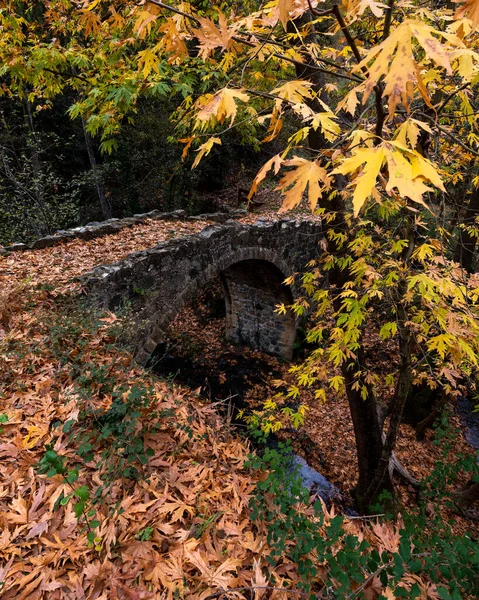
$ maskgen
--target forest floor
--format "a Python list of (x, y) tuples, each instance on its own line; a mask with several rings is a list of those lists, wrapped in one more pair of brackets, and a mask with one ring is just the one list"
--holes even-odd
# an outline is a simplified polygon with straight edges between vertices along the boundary
[[(176, 381), (160, 379), (138, 367), (116, 341), (117, 320), (112, 314), (91, 315), (81, 306), (80, 284), (72, 279), (97, 265), (117, 261), (129, 254), (168, 239), (199, 232), (208, 222), (174, 223), (151, 221), (93, 241), (74, 240), (56, 247), (0, 256), (0, 459), (3, 465), (0, 474), (0, 596), (6, 600), (120, 599), (133, 600), (182, 597), (204, 599), (219, 589), (266, 584), (295, 587), (299, 578), (295, 565), (285, 558), (271, 564), (264, 526), (251, 523), (248, 505), (257, 477), (244, 463), (252, 448), (226, 423), (215, 405)], [(303, 438), (312, 442), (320, 461), (316, 463), (294, 435), (296, 448), (347, 494), (356, 474), (352, 431), (344, 399), (333, 396), (327, 405), (311, 404)], [(202, 316), (185, 309), (174, 325), (178, 334), (186, 331), (190, 347), (201, 352), (207, 368), (216, 370), (220, 378), (228, 379), (228, 370), (221, 367), (224, 345), (219, 317), (199, 326)], [(428, 433), (425, 443), (416, 443), (412, 430), (402, 428), (397, 454), (417, 477), (427, 474), (439, 452)], [(230, 347), (230, 358), (244, 356), (263, 361), (265, 369), (247, 392), (253, 403), (261, 403), (268, 394), (268, 377), (287, 376), (287, 368), (275, 359)], [(399, 538), (394, 525), (370, 529), (357, 520), (345, 521), (345, 531), (367, 539), (374, 548), (398, 550)], [(468, 450), (459, 424), (454, 417), (457, 451)], [(377, 598), (382, 587), (377, 577), (369, 580), (370, 598)], [(262, 213), (245, 216), (246, 223), (274, 213), (267, 204)], [(143, 439), (151, 453), (144, 455), (136, 442)], [(471, 526), (455, 516), (457, 531)], [(53, 463), (41, 474), (47, 451)], [(282, 592), (271, 592), (270, 598), (287, 598)], [(229, 593), (229, 598), (243, 598), (240, 591)], [(406, 504), (411, 504), (409, 492), (402, 490)], [(255, 598), (265, 597), (264, 591), (256, 591)], [(321, 578), (312, 582), (320, 590)], [(79, 515), (75, 507), (83, 502)], [(77, 470), (76, 481), (69, 477)]]
[[(169, 345), (154, 370), (184, 385), (188, 385), (213, 402), (225, 404), (225, 409), (228, 413), (228, 405), (237, 406), (247, 414), (253, 410), (261, 410), (267, 399), (273, 397), (278, 392), (278, 381), (284, 381), (286, 385), (294, 383), (294, 375), (290, 374), (290, 364), (256, 350), (235, 346), (225, 341), (225, 317), (221, 314), (222, 292), (219, 280), (193, 302), (188, 304), (170, 325)], [(295, 431), (285, 422), (285, 428), (277, 433), (282, 440), (290, 439), (295, 451), (339, 489), (343, 497), (342, 502), (347, 506), (354, 505), (350, 494), (358, 476), (354, 433), (346, 397), (330, 389), (327, 402), (317, 402), (312, 391), (303, 390), (300, 401), (308, 407), (304, 425)], [(423, 441), (417, 440), (414, 426), (403, 424), (400, 428), (396, 450), (397, 457), (416, 479), (425, 480), (441, 457), (442, 449), (435, 442), (435, 429), (427, 429)], [(457, 455), (472, 456), (476, 453), (466, 440), (465, 431), (453, 405), (451, 409), (450, 425), (454, 433), (454, 448), (447, 460), (454, 464)], [(453, 529), (458, 533), (471, 529), (471, 520), (460, 517), (446, 506), (438, 506), (433, 510), (442, 510), (444, 518), (454, 521)], [(415, 489), (407, 485), (398, 485), (399, 498), (407, 510), (414, 510), (417, 502)], [(373, 356), (380, 371), (388, 372), (392, 356), (381, 350)], [(457, 486), (465, 484), (466, 480), (458, 472)]]

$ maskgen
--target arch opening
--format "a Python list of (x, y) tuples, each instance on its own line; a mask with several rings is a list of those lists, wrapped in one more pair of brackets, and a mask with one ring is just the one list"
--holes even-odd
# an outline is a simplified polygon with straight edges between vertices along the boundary
[(268, 354), (279, 356), (287, 360), (291, 360), (296, 332), (295, 316), (289, 311), (285, 314), (281, 315), (276, 312), (277, 304), (292, 304), (293, 298), (290, 288), (283, 283), (285, 276), (278, 267), (266, 260), (253, 259), (236, 262), (220, 273), (225, 298), (226, 316), (226, 339), (231, 342), (252, 347)]

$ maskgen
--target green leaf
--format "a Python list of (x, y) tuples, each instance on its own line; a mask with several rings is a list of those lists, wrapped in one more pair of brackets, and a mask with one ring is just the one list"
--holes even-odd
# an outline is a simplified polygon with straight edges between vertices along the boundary
[(88, 487), (86, 486), (81, 486), (75, 490), (75, 496), (79, 498), (81, 501), (85, 502), (89, 499), (90, 495), (90, 491)]
[(75, 515), (76, 515), (77, 519), (79, 519), (83, 513), (85, 505), (85, 502), (81, 501), (79, 501), (75, 503), (73, 507)]

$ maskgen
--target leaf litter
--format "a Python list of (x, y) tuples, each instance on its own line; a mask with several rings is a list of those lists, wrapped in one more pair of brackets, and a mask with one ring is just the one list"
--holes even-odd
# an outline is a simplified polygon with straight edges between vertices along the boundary
[[(0, 414), (7, 415), (0, 432), (0, 521), (0, 593), (5, 600), (129, 599), (170, 598), (178, 597), (204, 599), (219, 590), (273, 583), (277, 586), (295, 588), (300, 578), (294, 566), (284, 559), (271, 566), (266, 562), (270, 551), (263, 526), (252, 523), (247, 505), (256, 482), (252, 472), (243, 467), (251, 448), (231, 430), (213, 406), (206, 404), (192, 391), (157, 378), (135, 365), (130, 355), (114, 344), (115, 316), (106, 315), (100, 327), (80, 329), (75, 337), (57, 335), (55, 347), (52, 323), (67, 320), (64, 303), (79, 290), (70, 280), (100, 263), (110, 262), (174, 236), (196, 233), (207, 223), (170, 223), (148, 222), (103, 238), (88, 241), (76, 240), (51, 248), (0, 257), (0, 354)], [(112, 397), (93, 376), (95, 369), (103, 367), (114, 378), (116, 388), (131, 389), (140, 383), (150, 388), (151, 404), (140, 412), (139, 422), (148, 426), (145, 442), (153, 454), (141, 468), (141, 477), (134, 480), (117, 473), (105, 491), (101, 444), (85, 464), (80, 464), (72, 438), (83, 410), (106, 411), (112, 404)], [(103, 499), (92, 507), (98, 526), (94, 547), (88, 543), (86, 525), (79, 523), (71, 502), (61, 502), (72, 492), (60, 474), (48, 478), (36, 469), (48, 445), (80, 470), (78, 483)], [(367, 537), (373, 546), (385, 546), (394, 540), (394, 526), (372, 532), (358, 521), (345, 521), (345, 532)], [(84, 376), (93, 375), (88, 396), (80, 398), (78, 373), (67, 367), (74, 362)], [(375, 599), (382, 589), (378, 581), (367, 588)], [(243, 598), (241, 591), (229, 591), (228, 598)], [(272, 592), (270, 598), (287, 597), (281, 592)], [(71, 433), (64, 432), (64, 424), (72, 423)], [(438, 597), (433, 589), (428, 597)], [(325, 510), (326, 523), (331, 514)]]

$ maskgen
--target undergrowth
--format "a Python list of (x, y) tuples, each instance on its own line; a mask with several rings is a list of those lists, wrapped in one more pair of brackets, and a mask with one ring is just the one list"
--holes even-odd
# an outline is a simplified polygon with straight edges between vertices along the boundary
[[(152, 440), (175, 431), (173, 438), (184, 440), (169, 446), (169, 457), (173, 464), (189, 439), (202, 439), (208, 432), (196, 433), (194, 412), (179, 420), (172, 405), (158, 410), (154, 378), (146, 373), (139, 378), (130, 357), (119, 344), (115, 319), (108, 315), (95, 314), (73, 300), (49, 298), (50, 306), (41, 325), (34, 321), (28, 335), (12, 337), (2, 342), (8, 364), (26, 364), (33, 372), (43, 359), (56, 367), (51, 392), (55, 399), (73, 406), (65, 418), (52, 422), (49, 438), (36, 464), (36, 473), (62, 488), (51, 509), (55, 515), (71, 506), (81, 534), (86, 536), (89, 550), (105, 561), (111, 551), (120, 552), (118, 542), (103, 539), (107, 521), (120, 523), (124, 516), (124, 502), (131, 494), (141, 506), (141, 491), (153, 476), (149, 461), (155, 454)], [(478, 580), (479, 549), (472, 535), (454, 536), (438, 511), (430, 511), (430, 505), (443, 500), (459, 469), (444, 460), (439, 462), (424, 485), (418, 513), (405, 513), (395, 519), (385, 515), (369, 520), (348, 518), (328, 508), (319, 500), (311, 504), (309, 494), (289, 465), (290, 446), (284, 445), (275, 450), (268, 448), (262, 456), (254, 455), (246, 465), (259, 479), (250, 501), (250, 517), (256, 525), (258, 536), (268, 543), (262, 547), (266, 587), (279, 586), (315, 598), (364, 599), (421, 598), (452, 600), (475, 597)], [(209, 507), (199, 492), (193, 505), (174, 500), (171, 505), (183, 519), (183, 511), (191, 511), (193, 526), (175, 534), (202, 544), (221, 544), (228, 539), (223, 522), (223, 505)], [(135, 542), (151, 549), (161, 539), (160, 547), (167, 546), (166, 535), (160, 539), (155, 521), (143, 520), (132, 533)], [(445, 458), (451, 451), (454, 440), (445, 416), (437, 428), (436, 438)], [(187, 579), (184, 573), (181, 579), (172, 584), (177, 598), (187, 597)], [(460, 467), (470, 469), (471, 478), (477, 478), (477, 466), (459, 457)], [(198, 456), (186, 452), (189, 468), (195, 469)], [(34, 308), (38, 300), (25, 294), (23, 302)], [(230, 545), (219, 553), (227, 562)], [(289, 573), (289, 584), (279, 576), (281, 572)], [(8, 423), (8, 418), (2, 412), (0, 423)]]
[[(467, 457), (458, 456), (455, 466), (446, 460), (454, 444), (454, 435), (445, 414), (436, 427), (436, 444), (441, 446), (442, 458), (423, 485), (420, 504), (416, 512), (404, 511), (402, 515), (390, 515), (382, 513), (373, 517), (351, 517), (335, 513), (334, 507), (329, 511), (320, 498), (312, 506), (309, 491), (303, 485), (299, 475), (291, 465), (292, 449), (289, 443), (279, 445), (277, 449), (267, 448), (262, 456), (255, 455), (250, 458), (250, 466), (256, 470), (270, 472), (265, 479), (258, 482), (250, 504), (252, 517), (260, 529), (265, 529), (271, 552), (268, 559), (272, 568), (286, 557), (297, 566), (301, 581), (298, 588), (312, 598), (376, 598), (389, 600), (395, 598), (440, 598), (444, 600), (457, 600), (476, 597), (479, 583), (479, 549), (477, 535), (470, 533), (460, 536), (451, 534), (451, 522), (446, 522), (439, 511), (431, 510), (432, 503), (452, 502), (447, 490), (456, 479), (459, 469), (466, 469), (473, 481), (479, 481), (479, 469), (477, 463)], [(361, 520), (366, 526), (357, 526)]]

